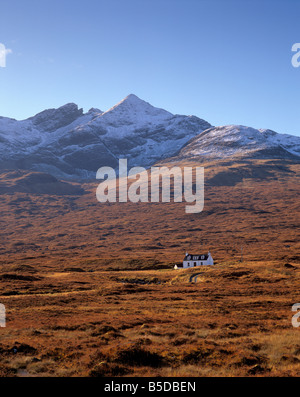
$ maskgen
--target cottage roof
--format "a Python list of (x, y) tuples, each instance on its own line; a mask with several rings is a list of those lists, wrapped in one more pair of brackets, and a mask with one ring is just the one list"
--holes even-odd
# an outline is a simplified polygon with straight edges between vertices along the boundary
[(184, 258), (184, 261), (196, 261), (207, 260), (209, 256), (208, 254), (186, 254)]

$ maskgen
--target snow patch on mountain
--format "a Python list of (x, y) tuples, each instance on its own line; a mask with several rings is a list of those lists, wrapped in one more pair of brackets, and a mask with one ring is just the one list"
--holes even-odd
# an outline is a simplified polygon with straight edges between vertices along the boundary
[(134, 95), (130, 94), (120, 102), (105, 112), (95, 108), (90, 109), (85, 115), (75, 104), (68, 104), (56, 109), (48, 109), (26, 120), (20, 121), (0, 117), (0, 168), (21, 168), (47, 172), (61, 178), (94, 178), (98, 168), (102, 166), (117, 166), (118, 158), (127, 158), (130, 166), (142, 166), (146, 167), (161, 159), (174, 155), (190, 139), (211, 126), (208, 122), (195, 116), (174, 115), (167, 111), (153, 106)]
[(0, 169), (23, 169), (49, 173), (59, 178), (68, 179), (94, 179), (97, 171), (102, 166), (110, 166), (117, 169), (119, 158), (127, 158), (129, 167), (137, 166), (148, 167), (167, 158), (180, 159), (194, 159), (200, 162), (207, 159), (244, 158), (300, 158), (300, 137), (283, 134), (279, 134), (269, 129), (259, 129), (238, 125), (213, 127), (206, 121), (195, 116), (175, 115), (163, 109), (157, 108), (131, 94), (105, 112), (93, 107), (86, 113), (72, 102), (57, 109), (49, 109), (25, 120), (18, 121), (10, 118), (0, 117)]
[(228, 125), (226, 126), (212, 127), (202, 132), (196, 137), (192, 139), (183, 147), (178, 156), (181, 158), (199, 157), (204, 158), (213, 158), (218, 159), (234, 157), (254, 157), (269, 158), (270, 156), (276, 158), (300, 156), (300, 138), (298, 137), (285, 134), (280, 134), (268, 129), (256, 129), (240, 125)]

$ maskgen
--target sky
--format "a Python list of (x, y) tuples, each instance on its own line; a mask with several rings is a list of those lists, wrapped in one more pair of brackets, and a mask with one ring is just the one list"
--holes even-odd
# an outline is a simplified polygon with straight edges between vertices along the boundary
[(278, 132), (300, 136), (299, 110), (300, 100), (300, 69), (292, 66), (292, 45), (300, 42), (300, 0), (83, 0), (0, 0), (0, 42), (11, 52), (7, 55), (5, 68), (0, 66), (0, 116), (24, 119), (48, 108), (56, 108), (72, 101), (86, 112), (92, 107), (105, 111), (132, 93), (155, 106), (165, 109), (175, 114), (195, 115), (208, 121), (213, 125), (241, 124), (257, 128), (268, 128)]

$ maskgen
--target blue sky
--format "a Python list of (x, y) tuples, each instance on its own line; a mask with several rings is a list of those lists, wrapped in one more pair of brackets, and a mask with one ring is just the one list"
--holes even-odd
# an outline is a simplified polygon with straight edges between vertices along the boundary
[(86, 0), (0, 0), (0, 42), (13, 51), (7, 57), (7, 68), (0, 68), (0, 115), (20, 119), (29, 117), (46, 108), (58, 107), (69, 102), (75, 102), (86, 111), (93, 106), (106, 110), (132, 92), (155, 106), (180, 114), (193, 114), (205, 119), (214, 125), (241, 124), (259, 128), (269, 128), (279, 132), (300, 135), (299, 111), (300, 83), (300, 68), (293, 68), (291, 62), (292, 55), (291, 48), (294, 43), (300, 42), (300, 1), (255, 0)]

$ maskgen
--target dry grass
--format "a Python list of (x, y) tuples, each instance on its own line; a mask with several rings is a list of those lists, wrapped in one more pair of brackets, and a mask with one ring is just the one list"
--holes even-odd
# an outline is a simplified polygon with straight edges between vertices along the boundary
[[(96, 184), (86, 184), (85, 188), (90, 194), (76, 197), (22, 194), (0, 195), (1, 221), (0, 303), (7, 305), (7, 328), (0, 328), (0, 376), (300, 376), (300, 328), (293, 328), (291, 306), (299, 300), (299, 246), (298, 165), (290, 164), (289, 168), (295, 172), (282, 175), (279, 171), (273, 179), (246, 179), (233, 186), (206, 186), (205, 210), (201, 214), (185, 215), (184, 203), (154, 204), (99, 204), (95, 197)], [(217, 264), (213, 267), (202, 269), (197, 283), (189, 283), (189, 277), (194, 270), (173, 270), (173, 264), (181, 261), (185, 250), (195, 251), (210, 249)], [(216, 165), (206, 171), (209, 178), (222, 171), (224, 166)], [(240, 245), (244, 246), (244, 262), (240, 262)]]

